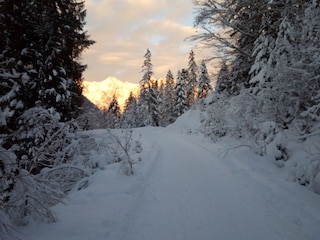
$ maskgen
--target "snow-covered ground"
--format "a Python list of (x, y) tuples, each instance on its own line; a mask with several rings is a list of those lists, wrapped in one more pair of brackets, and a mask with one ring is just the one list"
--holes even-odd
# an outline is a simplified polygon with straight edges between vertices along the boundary
[[(27, 226), (19, 229), (21, 239), (26, 240), (129, 240), (234, 240), (254, 240), (258, 239), (275, 240), (320, 240), (320, 196), (301, 186), (286, 180), (287, 176), (283, 171), (264, 159), (253, 154), (244, 147), (232, 148), (233, 144), (230, 139), (219, 143), (212, 143), (202, 137), (196, 130), (199, 124), (197, 119), (198, 114), (193, 115), (189, 112), (174, 124), (166, 128), (142, 128), (134, 130), (134, 137), (141, 140), (143, 150), (135, 164), (133, 176), (126, 176), (121, 172), (119, 163), (108, 165), (105, 170), (100, 170), (91, 177), (90, 185), (86, 189), (71, 193), (66, 201), (66, 205), (59, 205), (54, 208), (58, 218), (57, 222), (51, 224), (32, 222)], [(86, 133), (101, 140), (108, 135), (105, 130), (94, 130)]]

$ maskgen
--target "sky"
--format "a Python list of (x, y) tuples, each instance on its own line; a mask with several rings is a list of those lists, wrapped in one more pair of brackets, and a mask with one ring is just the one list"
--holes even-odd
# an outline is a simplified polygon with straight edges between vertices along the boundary
[(87, 13), (86, 22), (86, 29), (92, 40), (97, 42), (83, 53), (82, 63), (89, 65), (87, 69), (84, 73), (84, 80), (89, 81), (101, 81), (111, 76), (115, 77), (122, 81), (126, 81), (134, 83), (138, 83), (142, 77), (141, 69), (144, 59), (144, 55), (149, 47), (151, 52), (154, 75), (157, 78), (164, 78), (170, 68), (175, 77), (179, 69), (187, 67), (189, 54), (192, 49), (195, 53), (196, 60), (200, 62), (203, 57), (203, 51), (196, 47), (196, 43), (184, 40), (193, 35), (196, 31), (193, 27), (194, 13), (193, 0), (85, 0)]

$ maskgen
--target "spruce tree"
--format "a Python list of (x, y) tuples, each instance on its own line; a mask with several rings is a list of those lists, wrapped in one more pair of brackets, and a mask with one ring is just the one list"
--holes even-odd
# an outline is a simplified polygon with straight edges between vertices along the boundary
[(159, 126), (160, 117), (159, 102), (160, 104), (159, 97), (159, 92), (158, 81), (156, 80), (152, 81), (151, 80), (150, 95), (150, 125), (153, 126)]
[(0, 64), (1, 90), (2, 96), (0, 100), (1, 111), (5, 115), (1, 122), (6, 125), (7, 129), (14, 129), (17, 124), (15, 120), (27, 109), (37, 106), (45, 108), (54, 107), (63, 121), (71, 119), (81, 102), (81, 75), (85, 68), (79, 61), (81, 52), (93, 43), (83, 29), (85, 13), (83, 2), (72, 1), (38, 0), (29, 2), (4, 0), (0, 4), (0, 30), (3, 34), (1, 38), (0, 57)]
[(271, 81), (268, 88), (263, 90), (266, 93), (262, 96), (271, 100), (271, 117), (283, 128), (288, 128), (288, 124), (291, 123), (298, 113), (298, 103), (300, 100), (296, 97), (300, 94), (296, 94), (304, 88), (298, 90), (297, 86), (301, 84), (297, 82), (303, 83), (297, 73), (301, 70), (293, 68), (294, 63), (301, 57), (297, 50), (296, 38), (297, 30), (293, 25), (289, 17), (285, 11), (284, 16), (280, 24), (274, 46), (274, 49), (271, 56), (272, 70), (269, 66), (269, 77)]
[(253, 88), (253, 92), (256, 93), (262, 88), (266, 88), (266, 82), (270, 82), (270, 77), (272, 61), (271, 56), (272, 52), (274, 48), (274, 39), (270, 36), (265, 34), (265, 32), (262, 32), (255, 42), (253, 50), (252, 57), (254, 61), (249, 72), (250, 76), (250, 80), (249, 83), (251, 88)]
[(139, 125), (138, 121), (137, 123), (138, 111), (138, 105), (137, 100), (134, 96), (132, 92), (130, 92), (130, 94), (128, 98), (125, 103), (124, 110), (122, 116), (122, 127), (125, 128), (131, 128), (138, 127)]
[(186, 69), (182, 69), (181, 71), (178, 71), (177, 84), (176, 82), (175, 91), (175, 117), (178, 117), (188, 110), (188, 106), (186, 102), (185, 91), (185, 79), (187, 71)]
[(118, 102), (116, 95), (113, 95), (112, 99), (109, 105), (107, 112), (107, 127), (110, 128), (120, 128), (121, 110), (119, 105)]
[(169, 124), (173, 123), (175, 119), (175, 113), (174, 115), (175, 110), (174, 107), (175, 99), (175, 95), (174, 91), (175, 85), (174, 78), (170, 69), (167, 73), (166, 77), (166, 81), (164, 89), (163, 100), (163, 125), (166, 126)]
[(16, 119), (27, 109), (33, 106), (35, 99), (35, 89), (36, 81), (30, 81), (30, 75), (35, 75), (36, 73), (32, 65), (32, 59), (29, 59), (27, 55), (27, 46), (32, 44), (31, 37), (33, 31), (27, 31), (29, 15), (31, 11), (30, 3), (22, 1), (0, 1), (0, 25), (1, 39), (0, 48), (0, 100), (1, 132), (5, 133), (9, 133), (17, 129), (17, 123)]
[(215, 90), (216, 92), (220, 93), (224, 92), (225, 93), (232, 94), (227, 91), (230, 90), (232, 85), (230, 73), (230, 67), (225, 60), (223, 60), (220, 65), (220, 69), (218, 74), (217, 76), (217, 80)]
[(189, 107), (189, 108), (195, 103), (197, 95), (197, 88), (198, 84), (197, 79), (198, 68), (195, 59), (195, 55), (192, 49), (189, 55), (188, 70), (188, 78), (186, 84), (186, 101)]
[(164, 115), (165, 109), (164, 105), (165, 106), (164, 100), (165, 96), (165, 82), (162, 78), (158, 89), (158, 112), (159, 126), (164, 126), (164, 120), (165, 116)]
[(198, 94), (197, 98), (199, 99), (203, 99), (206, 98), (209, 92), (212, 91), (212, 86), (211, 88), (210, 80), (205, 62), (206, 61), (202, 61), (201, 63), (199, 79), (198, 81), (199, 83), (198, 90)]
[(151, 53), (149, 49), (147, 49), (147, 51), (144, 56), (145, 59), (142, 68), (143, 77), (140, 83), (139, 107), (140, 115), (144, 120), (141, 126), (146, 125), (152, 125), (152, 118), (153, 108), (154, 106), (153, 101), (155, 101), (154, 95), (155, 93), (153, 89), (151, 76), (152, 78), (153, 74), (153, 66), (151, 62)]
[(300, 62), (296, 62), (294, 66), (298, 66), (303, 72), (303, 85), (304, 91), (300, 91), (300, 110), (302, 111), (302, 115), (310, 120), (310, 125), (314, 125), (320, 118), (320, 58), (320, 3), (316, 0), (310, 1), (303, 14), (303, 18), (302, 24), (303, 28), (301, 36), (301, 41), (299, 41), (299, 48), (302, 52), (302, 58)]

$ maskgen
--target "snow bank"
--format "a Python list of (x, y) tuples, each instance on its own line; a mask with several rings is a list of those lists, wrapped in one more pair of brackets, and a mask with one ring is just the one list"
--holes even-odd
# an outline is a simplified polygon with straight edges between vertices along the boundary
[(193, 109), (189, 110), (181, 116), (172, 124), (167, 127), (168, 131), (173, 131), (173, 132), (190, 134), (193, 133), (199, 133), (201, 129), (201, 124), (203, 120), (203, 112), (198, 109)]

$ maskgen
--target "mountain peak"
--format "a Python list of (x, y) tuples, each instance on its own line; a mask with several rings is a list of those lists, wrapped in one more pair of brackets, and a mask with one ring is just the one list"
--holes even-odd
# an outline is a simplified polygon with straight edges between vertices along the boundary
[(131, 91), (135, 94), (138, 92), (138, 84), (131, 83), (122, 81), (116, 78), (111, 76), (102, 81), (83, 81), (83, 95), (86, 97), (98, 107), (101, 109), (106, 109), (108, 108), (114, 94), (117, 98), (119, 104), (122, 109), (127, 98), (128, 98)]

